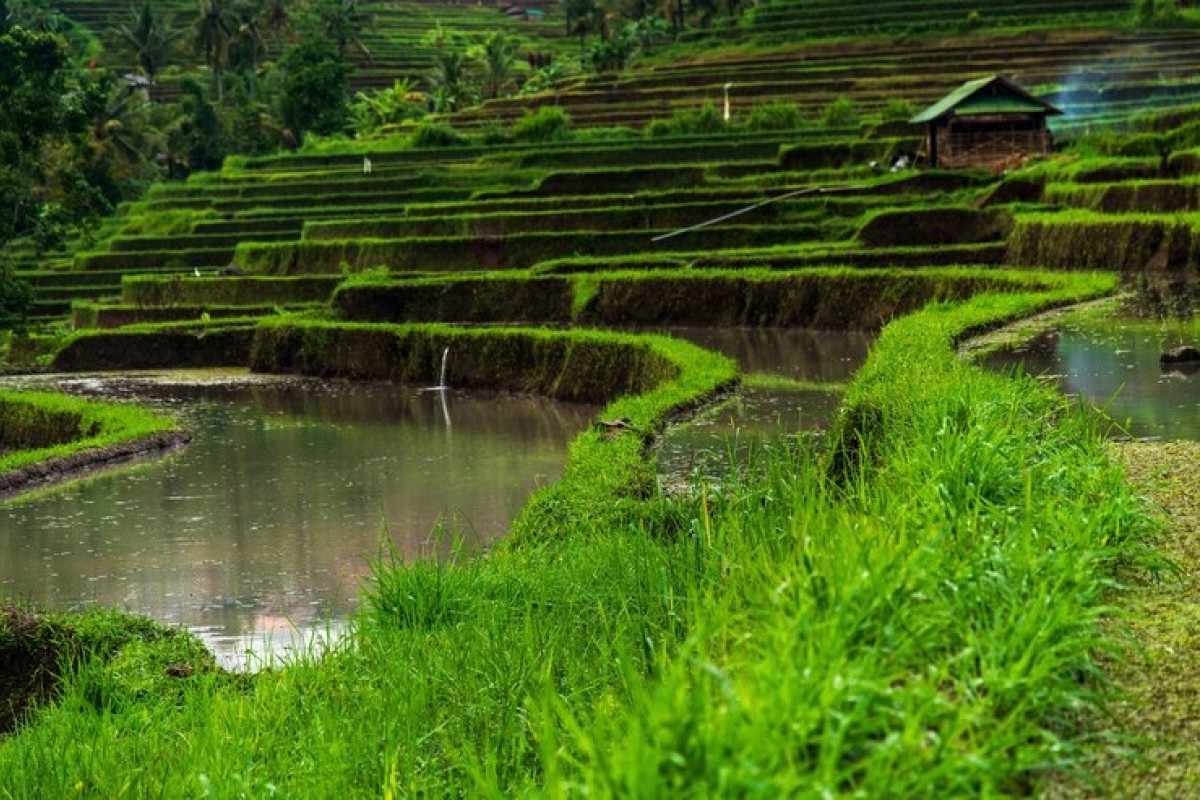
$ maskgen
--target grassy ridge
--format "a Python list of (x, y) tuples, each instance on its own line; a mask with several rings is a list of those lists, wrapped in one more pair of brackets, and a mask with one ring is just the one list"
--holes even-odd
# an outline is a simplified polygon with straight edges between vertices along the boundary
[[(249, 362), (252, 369), (262, 372), (296, 372), (300, 374), (363, 380), (392, 380), (414, 385), (432, 385), (437, 382), (442, 353), (448, 346), (455, 352), (445, 379), (455, 387), (526, 392), (574, 402), (605, 402), (621, 394), (639, 394), (678, 377), (682, 368), (679, 357), (667, 358), (671, 345), (665, 340), (594, 331), (558, 331), (498, 328), (463, 329), (440, 325), (389, 325), (281, 319), (262, 323), (256, 332)], [(706, 362), (706, 352), (695, 347), (686, 347), (692, 361)]]
[(51, 459), (75, 455), (82, 451), (126, 443), (174, 429), (174, 423), (168, 418), (131, 405), (90, 401), (55, 394), (0, 391), (0, 451), (8, 450), (12, 452), (0, 452), (0, 475)]
[[(964, 334), (1043, 307), (1112, 290), (1113, 277), (1071, 275), (1047, 293), (980, 296), (958, 305), (940, 304), (890, 325), (849, 394), (842, 434), (860, 445), (843, 482), (831, 482), (817, 454), (789, 447), (763, 452), (747, 483), (686, 501), (654, 500), (624, 514), (604, 484), (622, 474), (626, 456), (604, 464), (613, 445), (639, 458), (641, 437), (590, 432), (575, 443), (564, 483), (537, 496), (517, 525), (521, 535), (486, 558), (460, 563), (379, 564), (351, 641), (329, 656), (258, 675), (251, 691), (233, 691), (202, 675), (177, 680), (169, 693), (95, 695), (107, 672), (85, 665), (66, 686), (62, 702), (0, 748), (0, 769), (13, 795), (116, 792), (337, 795), (384, 794), (717, 796), (856, 793), (886, 797), (983, 796), (1027, 793), (1050, 771), (1077, 769), (1094, 746), (1077, 726), (1080, 712), (1101, 702), (1098, 656), (1113, 650), (1100, 625), (1114, 568), (1140, 560), (1145, 518), (1084, 417), (1047, 389), (983, 372), (956, 360), (952, 345)], [(641, 427), (691, 395), (686, 371), (646, 396), (617, 401), (605, 411)], [(563, 513), (565, 504), (594, 490), (589, 514)], [(721, 368), (692, 372), (710, 386)], [(674, 355), (695, 364), (695, 350)]]

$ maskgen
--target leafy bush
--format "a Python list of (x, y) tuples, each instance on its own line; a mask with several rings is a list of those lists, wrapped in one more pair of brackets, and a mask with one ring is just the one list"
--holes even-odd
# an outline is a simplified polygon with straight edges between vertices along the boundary
[(822, 113), (821, 122), (826, 128), (842, 128), (849, 127), (855, 124), (857, 116), (852, 100), (842, 95), (830, 103)]
[(890, 99), (881, 112), (881, 120), (885, 122), (906, 121), (911, 118), (917, 113), (917, 109), (911, 101), (903, 99)]
[(645, 127), (645, 134), (652, 138), (672, 136), (714, 134), (724, 131), (726, 127), (725, 121), (712, 102), (708, 100), (698, 110), (686, 109), (676, 110), (669, 120), (654, 120)]
[(466, 138), (456, 131), (453, 127), (446, 123), (425, 121), (418, 124), (413, 130), (408, 141), (410, 147), (419, 148), (455, 147), (467, 144)]
[(392, 87), (358, 92), (355, 96), (355, 101), (351, 107), (355, 129), (361, 134), (374, 132), (387, 125), (399, 124), (405, 120), (418, 118), (424, 111), (423, 96), (411, 81), (396, 79)]
[(559, 106), (544, 106), (533, 112), (526, 111), (512, 126), (512, 138), (517, 141), (540, 142), (550, 142), (565, 141), (572, 138), (570, 118), (566, 111)]
[(586, 128), (573, 131), (573, 139), (584, 142), (617, 141), (636, 139), (642, 136), (642, 131), (628, 126), (605, 126), (599, 127)]
[(754, 106), (746, 120), (745, 126), (748, 130), (759, 131), (792, 130), (803, 127), (805, 122), (799, 108), (795, 103), (779, 102), (773, 102)]
[(481, 143), (485, 145), (492, 146), (506, 144), (513, 140), (498, 119), (488, 119), (479, 127), (478, 138)]
[(984, 22), (983, 18), (980, 12), (976, 10), (971, 10), (965, 17), (962, 23), (959, 27), (964, 32), (975, 30), (983, 26)]
[(525, 81), (517, 92), (517, 96), (526, 96), (540, 93), (546, 91), (563, 79), (571, 75), (578, 74), (581, 68), (577, 59), (558, 59), (535, 70)]

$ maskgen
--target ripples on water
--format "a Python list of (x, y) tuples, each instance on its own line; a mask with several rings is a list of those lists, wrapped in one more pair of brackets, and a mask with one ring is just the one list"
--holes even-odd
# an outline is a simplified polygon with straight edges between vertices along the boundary
[(1082, 396), (1098, 407), (1115, 423), (1113, 435), (1200, 440), (1200, 374), (1186, 369), (1162, 369), (1158, 361), (1162, 352), (1189, 339), (1180, 323), (1167, 322), (1157, 326), (1142, 319), (1116, 316), (1106, 319), (1071, 319), (1018, 351), (997, 354), (984, 361), (988, 367), (1006, 372), (1019, 368), (1031, 375), (1052, 376), (1062, 393)]
[[(718, 480), (744, 459), (748, 451), (762, 443), (825, 430), (832, 421), (841, 401), (841, 392), (803, 389), (744, 387), (736, 397), (687, 424), (670, 429), (658, 447), (659, 471), (669, 485), (685, 485), (698, 476)], [(743, 372), (779, 376), (804, 383), (827, 384), (846, 384), (864, 361), (876, 334), (859, 331), (817, 331), (801, 329), (731, 329), (671, 328), (669, 334), (735, 358)]]
[(229, 664), (240, 664), (246, 652), (278, 651), (317, 634), (336, 634), (354, 606), (370, 561), (380, 552), (383, 530), (403, 557), (444, 554), (452, 545), (450, 532), (439, 540), (436, 530), (454, 531), (469, 549), (481, 548), (503, 532), (532, 489), (558, 478), (570, 440), (589, 424), (597, 409), (520, 396), (427, 392), (390, 385), (343, 384), (194, 373), (133, 379), (85, 377), (48, 379), (57, 387), (74, 393), (135, 401), (173, 414), (195, 436), (191, 445), (166, 458), (100, 474), (59, 488), (0, 504), (0, 594), (56, 609), (98, 604), (119, 607), (192, 628)]

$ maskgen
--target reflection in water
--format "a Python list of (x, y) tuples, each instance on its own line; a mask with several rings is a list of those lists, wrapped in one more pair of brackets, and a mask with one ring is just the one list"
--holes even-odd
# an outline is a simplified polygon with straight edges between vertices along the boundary
[[(735, 399), (689, 423), (669, 429), (658, 447), (658, 470), (671, 483), (685, 483), (698, 474), (715, 480), (725, 474), (733, 463), (739, 462), (746, 451), (759, 443), (804, 432), (824, 431), (832, 421), (842, 398), (839, 392), (792, 389), (743, 388)], [(764, 373), (809, 383), (846, 383), (864, 362), (875, 334), (859, 331), (820, 331), (776, 328), (740, 329), (670, 328), (669, 334), (735, 358), (744, 373)]]
[(747, 451), (762, 443), (807, 432), (822, 431), (829, 427), (842, 397), (838, 392), (767, 390), (746, 388), (730, 401), (686, 424), (670, 428), (658, 446), (658, 471), (669, 483), (685, 484), (698, 476), (713, 480), (722, 478), (734, 463), (741, 463)]
[(843, 383), (848, 381), (864, 361), (876, 334), (862, 331), (822, 331), (792, 328), (716, 328), (672, 327), (665, 331), (671, 335), (726, 355), (736, 360), (743, 372), (780, 375), (799, 381), (818, 383)]
[(1019, 365), (1030, 375), (1056, 375), (1061, 392), (1081, 395), (1103, 409), (1108, 416), (1131, 435), (1200, 440), (1200, 375), (1160, 368), (1159, 357), (1164, 350), (1181, 343), (1177, 336), (1164, 330), (1154, 330), (1143, 321), (1115, 320), (1072, 322), (1042, 337), (1023, 350), (994, 355), (984, 363), (994, 369), (1008, 371)]
[(0, 505), (0, 596), (21, 598), (51, 609), (95, 603), (120, 607), (193, 628), (229, 661), (254, 641), (270, 641), (274, 648), (292, 642), (291, 625), (305, 632), (325, 618), (342, 618), (352, 609), (370, 560), (380, 551), (383, 531), (404, 558), (447, 552), (453, 542), (430, 533), (441, 527), (461, 533), (467, 548), (479, 548), (501, 533), (533, 488), (556, 479), (564, 462), (568, 441), (588, 424), (595, 410), (528, 397), (427, 393), (392, 385), (332, 384), (251, 376), (192, 384), (161, 378), (57, 378), (53, 382), (66, 391), (130, 399), (174, 414), (195, 437), (191, 445), (165, 460), (133, 466)]

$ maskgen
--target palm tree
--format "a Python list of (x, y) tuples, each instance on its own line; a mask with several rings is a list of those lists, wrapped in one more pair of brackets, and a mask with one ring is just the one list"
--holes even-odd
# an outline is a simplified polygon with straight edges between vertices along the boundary
[(478, 88), (472, 79), (471, 70), (471, 61), (461, 43), (461, 35), (445, 31), (439, 26), (426, 36), (425, 42), (433, 49), (433, 69), (428, 79), (431, 88), (436, 110), (440, 112), (452, 111), (474, 102)]
[(447, 50), (435, 54), (433, 72), (430, 78), (437, 111), (444, 112), (454, 111), (471, 103), (475, 92), (469, 76), (469, 60), (462, 50)]
[(151, 118), (155, 112), (167, 113), (166, 107), (147, 103), (139, 90), (107, 72), (87, 74), (83, 88), (86, 96), (82, 109), (86, 125), (84, 138), (77, 144), (75, 151), (80, 170), (103, 200), (98, 208), (119, 202), (132, 187), (156, 176), (155, 160), (162, 148), (164, 135)]
[(153, 82), (156, 75), (175, 51), (176, 41), (183, 35), (184, 31), (174, 26), (172, 19), (156, 16), (148, 0), (144, 0), (140, 9), (132, 9), (127, 19), (118, 25), (115, 32), (122, 48), (133, 57), (138, 69)]
[(260, 9), (252, 2), (245, 2), (234, 9), (235, 27), (230, 36), (227, 46), (227, 63), (230, 68), (241, 71), (253, 91), (256, 70), (265, 57), (267, 48), (259, 13)]
[(496, 31), (488, 34), (480, 39), (472, 50), (472, 54), (477, 61), (481, 75), (482, 83), (488, 98), (498, 98), (503, 90), (509, 86), (513, 80), (518, 51), (518, 43), (502, 32)]
[(275, 46), (280, 47), (284, 39), (293, 34), (292, 17), (288, 10), (287, 0), (266, 0), (261, 9), (261, 14), (263, 26), (270, 34)]
[(213, 82), (218, 101), (223, 97), (222, 74), (228, 59), (229, 42), (237, 27), (237, 20), (232, 3), (227, 0), (200, 0), (199, 8), (200, 13), (193, 27), (194, 38), (193, 42), (195, 51), (202, 56), (213, 74)]
[(567, 36), (578, 35), (580, 39), (581, 49), (585, 42), (586, 37), (590, 34), (599, 32), (596, 23), (604, 18), (596, 0), (565, 0), (564, 9)]
[(370, 64), (372, 54), (361, 38), (361, 33), (368, 20), (367, 16), (360, 12), (356, 0), (317, 0), (315, 11), (322, 34), (337, 45), (340, 54), (344, 57), (348, 46), (353, 45)]

